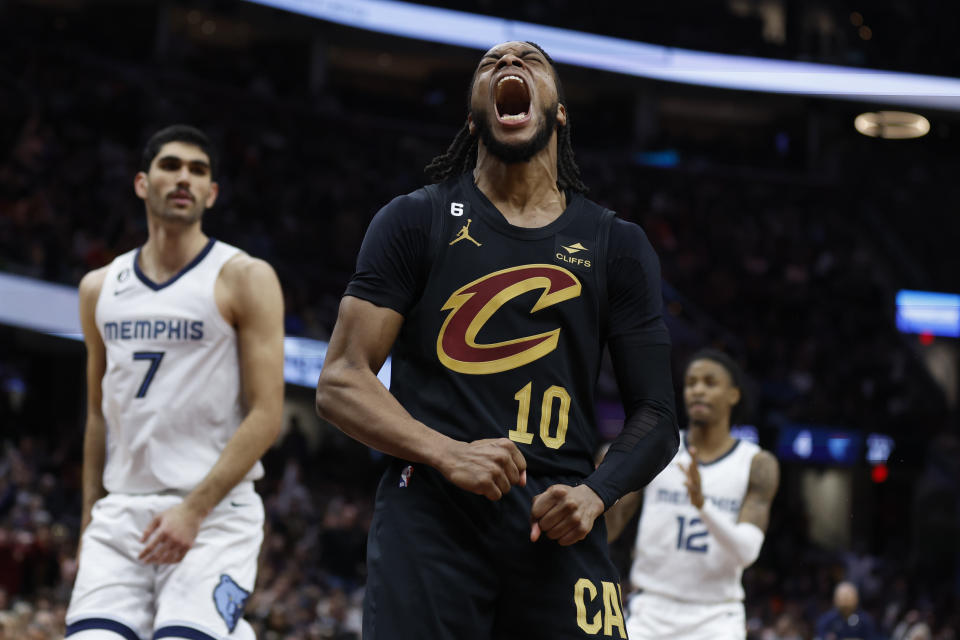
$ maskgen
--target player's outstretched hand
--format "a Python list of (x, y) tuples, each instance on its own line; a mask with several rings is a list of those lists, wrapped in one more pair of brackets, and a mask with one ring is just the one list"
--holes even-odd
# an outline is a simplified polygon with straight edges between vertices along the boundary
[(139, 559), (146, 563), (161, 564), (176, 563), (183, 559), (195, 540), (203, 518), (183, 502), (154, 517), (140, 540), (146, 545), (139, 555)]
[(456, 442), (450, 452), (444, 457), (445, 463), (440, 470), (449, 481), (462, 489), (485, 496), (491, 500), (499, 500), (513, 485), (524, 486), (526, 482), (526, 462), (516, 445), (507, 438), (477, 440), (472, 442)]
[(696, 455), (697, 451), (695, 447), (690, 447), (689, 452), (691, 457), (691, 461), (688, 467), (684, 467), (680, 462), (676, 463), (685, 474), (686, 478), (684, 483), (688, 491), (691, 503), (698, 509), (702, 508), (704, 503), (704, 498), (702, 490), (700, 474), (696, 460)]
[(582, 539), (592, 530), (595, 520), (604, 512), (604, 504), (600, 497), (587, 485), (572, 486), (555, 483), (542, 493), (534, 497), (531, 510), (531, 541), (536, 542), (543, 533), (563, 546), (574, 544)]

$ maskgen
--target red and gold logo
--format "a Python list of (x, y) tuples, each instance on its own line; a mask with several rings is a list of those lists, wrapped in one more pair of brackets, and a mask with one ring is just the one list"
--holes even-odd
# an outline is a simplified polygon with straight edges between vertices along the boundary
[(508, 301), (522, 294), (539, 289), (544, 290), (531, 310), (531, 314), (545, 308), (579, 296), (581, 292), (581, 283), (570, 271), (558, 266), (546, 264), (531, 264), (501, 270), (481, 277), (455, 291), (442, 307), (443, 311), (451, 310), (441, 327), (437, 341), (437, 353), (440, 360), (448, 369), (467, 374), (493, 374), (516, 368), (532, 362), (554, 350), (558, 344), (560, 327), (544, 333), (491, 344), (477, 344), (476, 338), (483, 326)]

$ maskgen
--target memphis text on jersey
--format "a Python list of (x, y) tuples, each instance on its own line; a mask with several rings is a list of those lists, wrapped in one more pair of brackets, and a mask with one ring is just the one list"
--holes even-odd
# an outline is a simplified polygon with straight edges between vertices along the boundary
[[(677, 505), (686, 505), (691, 503), (689, 496), (686, 490), (673, 490), (665, 488), (658, 488), (654, 497), (654, 501)], [(705, 494), (704, 498), (710, 501), (719, 509), (738, 514), (741, 508), (741, 500), (730, 497), (718, 497)]]
[(204, 324), (202, 320), (193, 320), (180, 318), (154, 319), (135, 319), (120, 321), (112, 321), (104, 323), (104, 337), (105, 341), (118, 340), (160, 340), (169, 342), (174, 341), (199, 341), (203, 339), (204, 333)]

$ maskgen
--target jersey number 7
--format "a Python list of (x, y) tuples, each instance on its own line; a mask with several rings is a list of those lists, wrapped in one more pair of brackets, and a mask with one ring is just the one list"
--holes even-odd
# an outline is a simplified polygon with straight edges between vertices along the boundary
[(140, 351), (133, 354), (133, 360), (150, 360), (150, 365), (135, 397), (142, 398), (146, 395), (155, 374), (159, 367), (164, 356), (165, 352), (145, 351)]

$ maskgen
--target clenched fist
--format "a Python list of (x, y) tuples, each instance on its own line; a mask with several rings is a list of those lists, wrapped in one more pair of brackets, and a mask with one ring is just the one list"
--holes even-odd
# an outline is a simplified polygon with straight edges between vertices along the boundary
[(531, 541), (536, 542), (543, 534), (563, 545), (571, 545), (583, 539), (592, 530), (595, 520), (604, 512), (604, 504), (598, 495), (586, 485), (571, 486), (560, 484), (550, 486), (545, 492), (534, 497), (531, 510)]
[(516, 445), (506, 438), (479, 440), (467, 443), (456, 441), (444, 457), (444, 465), (439, 469), (445, 478), (460, 488), (486, 497), (491, 500), (499, 500), (513, 485), (522, 486), (526, 485), (526, 462)]

